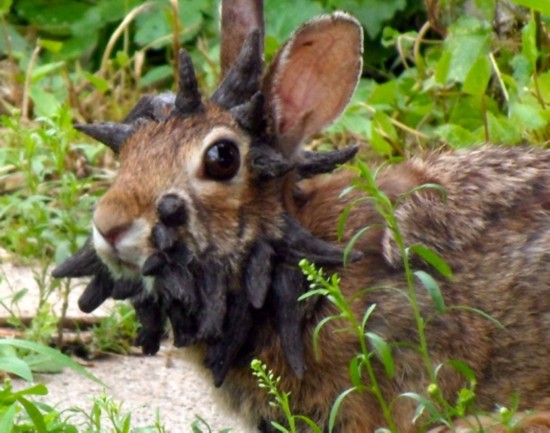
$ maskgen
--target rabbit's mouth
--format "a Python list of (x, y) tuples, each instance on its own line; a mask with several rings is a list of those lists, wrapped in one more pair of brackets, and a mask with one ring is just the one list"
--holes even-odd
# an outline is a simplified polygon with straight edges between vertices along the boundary
[(142, 274), (141, 270), (149, 254), (146, 246), (150, 231), (149, 225), (143, 220), (137, 219), (130, 224), (119, 228), (115, 231), (105, 234), (94, 224), (93, 229), (93, 244), (98, 256), (109, 269), (115, 278), (137, 278)]

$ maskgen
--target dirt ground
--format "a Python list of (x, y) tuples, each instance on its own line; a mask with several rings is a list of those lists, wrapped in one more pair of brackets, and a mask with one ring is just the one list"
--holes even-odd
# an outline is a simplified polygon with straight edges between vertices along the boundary
[[(201, 367), (190, 351), (183, 349), (175, 349), (165, 343), (157, 356), (110, 356), (104, 359), (94, 361), (86, 368), (106, 385), (107, 389), (67, 369), (62, 374), (35, 375), (35, 380), (46, 384), (50, 392), (45, 401), (49, 404), (64, 409), (76, 406), (86, 409), (92, 406), (93, 398), (105, 394), (122, 404), (122, 411), (131, 413), (133, 427), (143, 427), (153, 425), (158, 411), (161, 421), (169, 432), (174, 433), (192, 431), (191, 425), (198, 415), (209, 423), (212, 433), (228, 428), (235, 432), (244, 433), (258, 432), (249, 422), (230, 409), (228, 404), (219, 396), (220, 392), (215, 388), (209, 371)], [(38, 288), (30, 268), (15, 266), (9, 263), (0, 263), (0, 299), (4, 299), (14, 292), (26, 288), (29, 292), (19, 305), (20, 315), (25, 316), (33, 315), (38, 301)], [(84, 315), (78, 310), (77, 299), (84, 285), (77, 283), (71, 291), (68, 316)], [(108, 314), (109, 305), (105, 305), (93, 313), (100, 316)], [(8, 314), (0, 306), (0, 319)], [(53, 306), (59, 310), (59, 305)]]

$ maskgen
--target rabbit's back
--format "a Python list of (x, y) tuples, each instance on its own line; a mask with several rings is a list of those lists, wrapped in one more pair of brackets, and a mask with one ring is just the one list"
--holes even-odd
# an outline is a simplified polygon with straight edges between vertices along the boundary
[[(477, 377), (477, 405), (486, 410), (493, 410), (497, 404), (510, 406), (518, 396), (522, 408), (550, 408), (550, 344), (550, 201), (550, 151), (521, 148), (511, 149), (487, 146), (476, 150), (447, 153), (409, 161), (382, 171), (378, 178), (379, 187), (397, 202), (396, 214), (406, 245), (422, 244), (435, 250), (447, 261), (454, 273), (452, 281), (447, 281), (417, 258), (412, 258), (413, 268), (426, 270), (438, 279), (447, 310), (438, 314), (431, 298), (418, 280), (416, 290), (422, 314), (428, 321), (426, 335), (434, 366), (449, 360), (461, 360), (469, 365)], [(349, 215), (345, 233), (348, 239), (353, 233), (369, 224), (374, 225), (356, 245), (365, 255), (364, 259), (345, 268), (332, 269), (341, 275), (340, 289), (350, 298), (368, 287), (385, 287), (389, 290), (366, 291), (351, 304), (359, 318), (375, 303), (375, 311), (367, 323), (367, 331), (376, 333), (390, 343), (414, 343), (418, 342), (417, 329), (409, 302), (400, 290), (406, 286), (401, 257), (389, 229), (378, 228), (382, 220), (367, 200)], [(357, 341), (351, 334), (337, 331), (343, 324), (339, 322), (328, 324), (320, 335), (320, 358), (314, 357), (311, 339), (314, 327), (323, 318), (336, 313), (334, 305), (323, 299), (304, 332), (308, 369), (302, 381), (296, 381), (268, 337), (258, 347), (258, 356), (283, 375), (282, 389), (290, 390), (298, 413), (329, 414), (331, 401), (350, 386), (346, 364), (358, 352)], [(316, 235), (335, 242), (338, 216), (347, 203), (356, 196), (340, 197), (340, 191), (350, 182), (350, 174), (344, 172), (334, 176), (303, 182), (296, 217)], [(380, 365), (376, 365), (381, 388), (389, 402), (404, 392), (425, 392), (430, 381), (417, 351), (399, 344), (394, 347), (395, 375), (391, 380)], [(383, 423), (378, 405), (367, 392), (349, 395), (342, 409), (342, 432), (369, 432)], [(453, 401), (466, 380), (449, 366), (438, 374), (443, 395)], [(394, 406), (396, 418), (404, 420), (399, 431), (408, 431), (414, 410), (413, 403), (401, 399)], [(247, 394), (240, 387), (247, 380), (239, 376), (228, 385), (231, 390), (235, 386), (241, 396)], [(439, 187), (422, 189), (411, 195), (404, 194), (421, 185), (432, 183)]]

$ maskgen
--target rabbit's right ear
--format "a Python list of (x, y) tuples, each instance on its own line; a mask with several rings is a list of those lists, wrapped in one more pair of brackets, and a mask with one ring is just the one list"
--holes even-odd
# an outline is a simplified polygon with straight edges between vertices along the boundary
[(349, 15), (339, 12), (313, 19), (299, 28), (278, 53), (265, 78), (263, 89), (268, 99), (272, 113), (275, 126), (279, 149), (286, 158), (292, 157), (302, 141), (319, 131), (339, 116), (351, 98), (359, 79), (362, 68), (363, 31), (360, 23)]
[(228, 71), (233, 65), (239, 54), (246, 38), (252, 31), (258, 30), (259, 34), (259, 52), (263, 53), (264, 35), (263, 0), (222, 0), (221, 5), (221, 46), (220, 51), (221, 73), (222, 80), (225, 77)]

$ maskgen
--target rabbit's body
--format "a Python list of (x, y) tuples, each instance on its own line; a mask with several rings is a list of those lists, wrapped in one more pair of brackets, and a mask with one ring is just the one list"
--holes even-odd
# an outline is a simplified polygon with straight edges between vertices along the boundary
[[(294, 32), (262, 79), (261, 2), (254, 0), (227, 1), (221, 14), (242, 16), (245, 27), (226, 25), (222, 32), (232, 32), (222, 45), (224, 80), (209, 101), (202, 101), (189, 55), (179, 54), (179, 91), (174, 99), (148, 100), (131, 112), (135, 122), (81, 128), (121, 152), (118, 178), (98, 203), (93, 219), (93, 251), (89, 244), (54, 272), (58, 276), (95, 275), (79, 303), (88, 312), (108, 297), (132, 297), (143, 326), (138, 342), (146, 353), (156, 353), (166, 316), (170, 320), (176, 345), (196, 345), (205, 352), (205, 362), (235, 404), (253, 415), (269, 431), (269, 420), (281, 420), (281, 412), (269, 404), (269, 397), (250, 372), (249, 361), (256, 356), (281, 377), (280, 390), (289, 392), (293, 411), (311, 418), (326, 430), (330, 408), (337, 396), (351, 386), (347, 364), (359, 351), (358, 340), (343, 321), (328, 322), (319, 335), (320, 358), (314, 356), (312, 339), (315, 326), (327, 316), (339, 313), (327, 299), (296, 301), (308, 286), (296, 263), (304, 256), (342, 277), (340, 285), (359, 321), (372, 305), (376, 306), (366, 328), (392, 344), (396, 375), (390, 379), (374, 357), (375, 374), (399, 432), (413, 432), (414, 401), (396, 397), (405, 392), (425, 393), (430, 381), (425, 365), (411, 345), (419, 340), (411, 305), (402, 290), (406, 285), (400, 252), (370, 201), (362, 201), (346, 219), (344, 242), (367, 225), (373, 226), (355, 245), (348, 267), (342, 267), (342, 249), (336, 245), (336, 229), (341, 212), (359, 193), (339, 197), (352, 178), (350, 171), (321, 176), (352, 156), (353, 150), (317, 156), (300, 152), (301, 143), (339, 115), (352, 95), (361, 70), (362, 29), (351, 16), (337, 13), (310, 21)], [(550, 409), (550, 173), (550, 151), (485, 147), (478, 150), (440, 154), (384, 168), (377, 177), (378, 186), (398, 204), (396, 214), (406, 245), (423, 244), (440, 253), (454, 271), (453, 282), (439, 280), (448, 311), (439, 315), (425, 289), (417, 282), (419, 305), (427, 323), (426, 336), (434, 365), (450, 360), (464, 360), (477, 375), (477, 404), (490, 411), (498, 404), (509, 405), (516, 393), (525, 409)], [(349, 393), (335, 423), (337, 433), (372, 433), (386, 422), (371, 391)], [(454, 370), (445, 366), (438, 374), (442, 394), (452, 402), (465, 379)], [(399, 199), (404, 194), (426, 183), (441, 185), (447, 199), (436, 189), (424, 189)], [(500, 327), (472, 309), (489, 314), (504, 326)], [(413, 257), (413, 267), (427, 266)]]
[[(445, 202), (435, 190), (424, 190), (406, 199), (396, 210), (407, 244), (420, 243), (436, 249), (454, 270), (453, 282), (440, 281), (446, 306), (465, 306), (481, 310), (501, 323), (504, 329), (473, 311), (455, 310), (432, 318), (425, 332), (434, 365), (451, 359), (464, 361), (475, 371), (478, 382), (476, 401), (480, 408), (493, 411), (498, 404), (510, 406), (514, 397), (520, 397), (521, 408), (539, 409), (550, 408), (550, 344), (550, 281), (550, 151), (485, 147), (478, 150), (443, 154), (390, 167), (379, 175), (379, 186), (392, 198), (427, 182), (440, 184), (448, 194)], [(336, 331), (350, 324), (330, 322), (319, 336), (320, 359), (315, 358), (312, 345), (313, 328), (325, 317), (338, 313), (330, 302), (322, 300), (305, 326), (304, 337), (307, 370), (302, 380), (297, 379), (286, 364), (280, 345), (273, 341), (273, 332), (268, 325), (261, 331), (253, 356), (257, 356), (282, 376), (280, 390), (290, 391), (294, 411), (311, 417), (324, 426), (332, 404), (340, 393), (351, 387), (347, 365), (359, 350), (355, 334)], [(341, 276), (340, 287), (349, 299), (367, 287), (403, 288), (406, 284), (401, 261), (396, 255), (387, 229), (372, 228), (356, 246), (366, 257), (346, 268), (330, 269)], [(349, 200), (339, 199), (339, 193), (351, 182), (348, 172), (303, 182), (296, 217), (314, 234), (335, 243), (338, 217)], [(389, 342), (417, 342), (416, 326), (410, 304), (402, 292), (387, 289), (367, 292), (352, 304), (359, 319), (373, 303), (376, 307), (366, 329), (376, 333)], [(403, 392), (424, 393), (429, 384), (424, 365), (412, 349), (394, 348), (395, 378), (389, 379), (380, 364), (376, 373), (386, 400), (390, 403)], [(385, 423), (379, 406), (372, 394), (365, 392), (349, 395), (341, 409), (337, 432), (371, 432)], [(277, 419), (281, 414), (266, 404), (265, 392), (257, 389), (257, 383), (246, 366), (239, 370), (231, 370), (224, 386), (231, 392), (231, 400), (266, 419)], [(366, 203), (351, 214), (346, 225), (348, 236), (367, 225), (380, 222), (380, 216)], [(403, 397), (395, 404), (394, 415), (399, 432), (416, 431), (411, 422), (415, 406)], [(466, 381), (448, 367), (439, 375), (442, 393), (452, 401)], [(419, 283), (417, 292), (424, 318), (435, 314), (433, 303)]]

